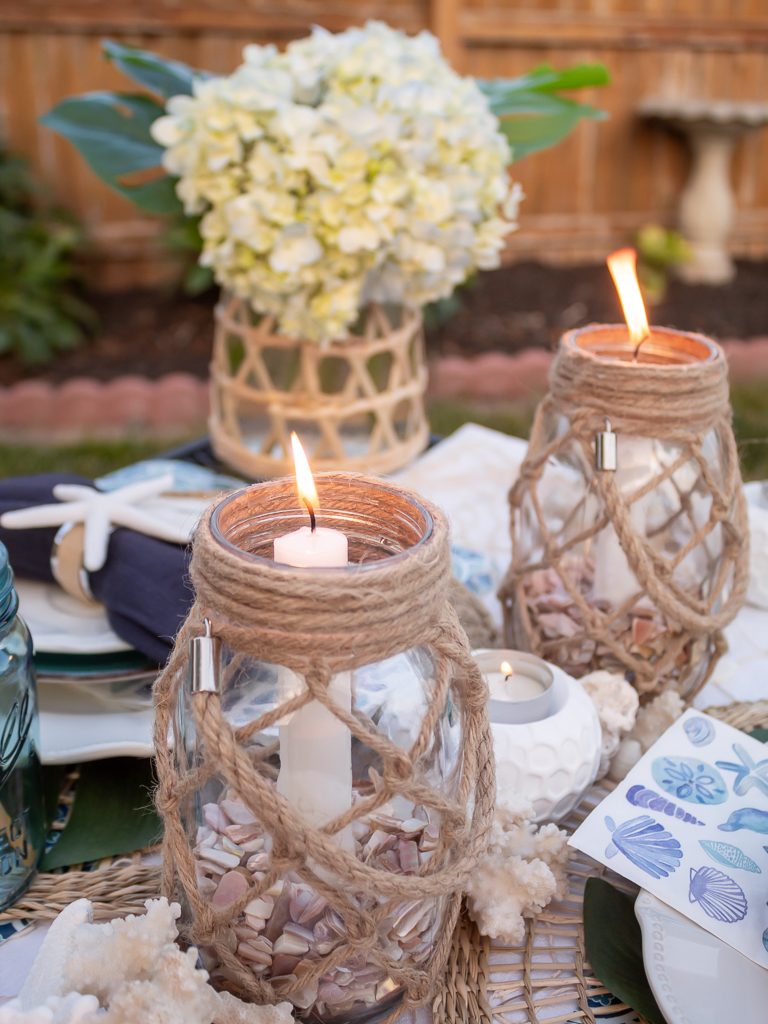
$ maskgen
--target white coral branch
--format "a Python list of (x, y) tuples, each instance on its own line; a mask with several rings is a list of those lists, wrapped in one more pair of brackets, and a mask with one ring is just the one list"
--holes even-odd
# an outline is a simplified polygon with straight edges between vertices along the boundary
[(524, 918), (540, 912), (554, 898), (563, 899), (568, 891), (567, 866), (570, 855), (566, 834), (551, 823), (538, 828), (531, 823), (534, 813), (530, 803), (522, 799), (515, 802), (508, 799), (497, 808), (489, 849), (467, 888), (467, 902), (470, 915), (482, 933), (496, 939), (512, 943), (521, 943), (525, 933)]
[(644, 754), (660, 737), (682, 714), (684, 710), (684, 704), (679, 694), (672, 690), (667, 690), (656, 697), (638, 711), (635, 724), (628, 737), (639, 742)]
[(228, 993), (218, 994), (208, 983), (208, 972), (196, 968), (198, 950), (191, 948), (183, 953), (175, 944), (180, 906), (162, 899), (146, 901), (147, 914), (96, 925), (92, 923), (92, 906), (88, 900), (78, 900), (63, 911), (50, 928), (19, 996), (0, 1008), (0, 1024), (158, 1024), (292, 1024), (292, 1006), (287, 1002), (265, 1007), (246, 1004)]
[(622, 734), (633, 728), (638, 710), (639, 698), (636, 690), (624, 678), (622, 674), (600, 670), (588, 674), (580, 679), (581, 684), (594, 703), (600, 719), (602, 731), (601, 758), (597, 779), (603, 778), (607, 774), (611, 759), (616, 753), (619, 747)]

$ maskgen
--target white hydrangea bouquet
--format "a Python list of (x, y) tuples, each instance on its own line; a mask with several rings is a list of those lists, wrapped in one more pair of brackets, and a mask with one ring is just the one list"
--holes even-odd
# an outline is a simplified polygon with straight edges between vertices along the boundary
[(275, 314), (285, 333), (323, 343), (346, 337), (362, 306), (370, 301), (391, 302), (417, 307), (447, 296), (475, 270), (497, 267), (506, 234), (513, 228), (520, 192), (508, 179), (509, 145), (475, 80), (458, 76), (441, 56), (436, 38), (425, 32), (413, 38), (375, 22), (335, 35), (318, 28), (280, 53), (272, 46), (246, 46), (243, 65), (231, 75), (195, 82), (193, 95), (171, 97), (166, 114), (152, 124), (151, 136), (165, 148), (163, 167), (178, 178), (177, 192), (188, 215), (202, 214), (203, 264), (213, 267), (217, 281), (250, 302), (258, 312)]
[[(243, 64), (229, 76), (214, 76), (114, 42), (104, 43), (106, 56), (146, 88), (163, 96), (164, 106), (145, 95), (100, 92), (64, 100), (42, 120), (71, 140), (103, 179), (146, 210), (198, 218), (202, 245), (199, 264), (212, 270), (216, 281), (284, 336), (327, 349), (340, 343), (353, 344), (360, 337), (360, 311), (372, 304), (391, 304), (413, 310), (447, 297), (475, 271), (498, 267), (506, 235), (514, 228), (522, 191), (507, 175), (511, 160), (562, 138), (582, 116), (600, 117), (602, 112), (560, 96), (557, 91), (606, 83), (603, 65), (581, 65), (559, 73), (545, 65), (520, 79), (483, 82), (458, 75), (441, 55), (437, 39), (426, 31), (411, 37), (378, 21), (334, 35), (320, 28), (280, 52), (273, 46), (246, 45)], [(161, 165), (167, 173), (137, 186), (125, 178)]]

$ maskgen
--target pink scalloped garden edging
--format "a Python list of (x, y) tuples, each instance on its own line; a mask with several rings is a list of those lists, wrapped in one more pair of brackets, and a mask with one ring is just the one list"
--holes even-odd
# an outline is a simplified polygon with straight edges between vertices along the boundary
[[(428, 397), (432, 399), (517, 400), (540, 396), (546, 392), (553, 354), (545, 350), (530, 348), (511, 355), (498, 352), (491, 352), (472, 358), (453, 356), (444, 357), (431, 363)], [(768, 337), (759, 337), (748, 341), (727, 340), (722, 343), (729, 362), (730, 378), (733, 383), (750, 383), (760, 378), (768, 379)]]
[[(185, 373), (173, 373), (154, 381), (138, 375), (125, 375), (106, 382), (84, 377), (71, 379), (59, 385), (33, 379), (0, 389), (0, 441), (11, 442), (56, 443), (88, 437), (117, 437), (136, 436), (183, 437), (205, 432), (209, 406), (208, 383)], [(539, 396), (545, 392), (553, 353), (533, 348), (514, 354), (491, 352), (472, 358), (446, 356), (431, 362), (428, 400), (514, 401)], [(768, 378), (768, 336), (745, 341), (731, 340), (722, 343), (729, 359), (731, 382), (746, 383)]]
[(87, 437), (162, 436), (179, 437), (205, 431), (209, 406), (208, 383), (185, 373), (173, 373), (154, 381), (138, 375), (125, 375), (106, 382), (85, 377), (73, 378), (57, 386), (45, 381), (30, 379), (0, 390), (0, 437), (6, 441), (59, 442)]

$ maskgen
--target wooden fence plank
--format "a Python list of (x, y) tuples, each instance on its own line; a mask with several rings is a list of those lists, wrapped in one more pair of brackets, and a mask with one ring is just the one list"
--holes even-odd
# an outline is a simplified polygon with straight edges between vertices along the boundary
[[(544, 60), (560, 67), (579, 60), (604, 60), (612, 75), (612, 85), (583, 97), (609, 111), (608, 122), (584, 122), (557, 148), (528, 157), (512, 168), (527, 194), (521, 212), (521, 230), (510, 237), (508, 253), (512, 259), (531, 256), (557, 261), (600, 258), (612, 244), (626, 241), (644, 222), (672, 223), (690, 159), (683, 142), (667, 131), (641, 123), (634, 111), (641, 97), (652, 95), (768, 100), (768, 0), (392, 0), (185, 0), (184, 5), (168, 0), (4, 0), (0, 6), (0, 127), (11, 148), (27, 154), (56, 197), (83, 219), (94, 243), (93, 263), (103, 283), (148, 282), (171, 271), (157, 238), (163, 223), (137, 211), (98, 181), (70, 145), (38, 124), (39, 115), (64, 96), (97, 88), (125, 87), (125, 79), (101, 58), (99, 40), (102, 33), (225, 74), (239, 64), (243, 45), (248, 41), (284, 43), (319, 23), (335, 31), (375, 16), (413, 33), (430, 26), (459, 71), (486, 77), (519, 75)], [(768, 131), (754, 133), (737, 146), (732, 172), (738, 207), (732, 247), (737, 254), (768, 257)]]

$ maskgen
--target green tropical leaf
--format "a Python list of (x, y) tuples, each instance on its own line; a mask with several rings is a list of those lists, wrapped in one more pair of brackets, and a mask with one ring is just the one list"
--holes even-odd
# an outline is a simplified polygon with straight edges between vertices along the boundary
[(558, 71), (548, 64), (540, 65), (524, 75), (513, 79), (478, 80), (478, 86), (493, 100), (497, 95), (517, 92), (573, 90), (588, 87), (597, 87), (609, 84), (611, 76), (603, 63), (575, 65), (562, 71)]
[(582, 116), (590, 116), (583, 114), (577, 104), (570, 108), (564, 108), (557, 113), (538, 116), (524, 116), (500, 120), (500, 129), (506, 136), (512, 149), (513, 160), (517, 160), (531, 153), (553, 146), (570, 133)]
[(102, 48), (106, 58), (112, 62), (126, 75), (142, 86), (166, 98), (176, 95), (192, 95), (194, 80), (212, 77), (210, 73), (192, 68), (184, 63), (164, 58), (153, 52), (131, 47), (109, 39), (103, 39)]
[(74, 804), (69, 821), (54, 846), (45, 854), (40, 869), (46, 872), (54, 868), (83, 863), (134, 851), (157, 841), (162, 833), (162, 825), (152, 805), (152, 790), (154, 786), (152, 763), (149, 759), (122, 757), (88, 763), (83, 766), (76, 787)]
[(601, 878), (591, 877), (586, 882), (583, 910), (585, 946), (588, 960), (596, 976), (609, 991), (653, 1024), (665, 1024), (665, 1019), (659, 1008), (648, 982), (643, 962), (641, 929), (634, 913), (634, 900)]
[(477, 82), (488, 98), (490, 109), (500, 119), (501, 128), (513, 148), (513, 159), (519, 159), (535, 151), (550, 147), (563, 139), (582, 118), (602, 119), (607, 116), (604, 111), (587, 104), (582, 104), (558, 95), (557, 91), (564, 89), (570, 90), (607, 84), (609, 77), (607, 70), (603, 64), (581, 64), (559, 71), (545, 64), (516, 79), (499, 79)]
[(66, 99), (40, 118), (42, 123), (64, 135), (78, 147), (94, 170), (103, 176), (129, 173), (159, 165), (164, 149), (152, 139), (149, 131), (151, 124), (164, 113), (163, 107), (147, 96), (101, 91)]
[(149, 129), (152, 123), (164, 113), (163, 107), (147, 96), (103, 91), (66, 99), (40, 118), (42, 123), (66, 137), (84, 157), (92, 170), (116, 191), (148, 212), (161, 214), (177, 212), (183, 207), (174, 190), (175, 179), (166, 175), (145, 184), (129, 185), (119, 180), (127, 175), (160, 166), (164, 149), (152, 139)]
[(519, 80), (524, 88), (551, 91), (573, 90), (588, 87), (600, 87), (610, 83), (610, 75), (604, 64), (600, 63), (590, 64), (582, 63), (560, 71), (556, 70), (550, 64), (546, 63), (536, 67)]

